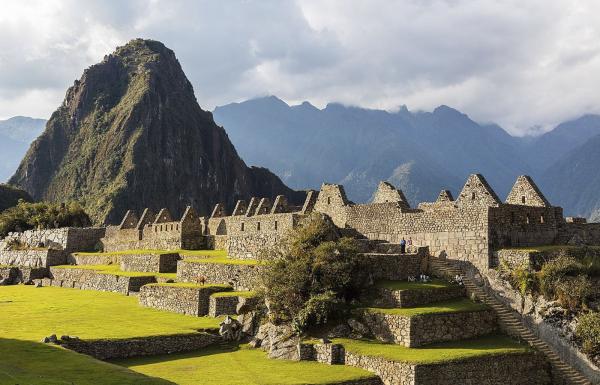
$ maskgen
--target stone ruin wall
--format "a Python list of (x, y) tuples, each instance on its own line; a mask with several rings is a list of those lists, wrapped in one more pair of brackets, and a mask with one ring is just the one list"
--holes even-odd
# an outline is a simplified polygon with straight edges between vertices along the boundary
[(83, 228), (66, 227), (54, 229), (28, 230), (20, 233), (11, 233), (0, 242), (0, 251), (10, 240), (16, 240), (30, 248), (36, 248), (40, 247), (61, 250), (67, 253), (78, 251), (93, 251), (98, 245), (100, 240), (105, 234), (105, 228)]

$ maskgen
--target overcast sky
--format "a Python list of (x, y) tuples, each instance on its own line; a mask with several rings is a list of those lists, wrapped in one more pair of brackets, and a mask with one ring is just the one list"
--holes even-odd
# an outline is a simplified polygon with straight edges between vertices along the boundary
[(457, 108), (477, 121), (498, 123), (513, 134), (523, 134), (536, 129), (547, 129), (560, 122), (587, 113), (600, 113), (600, 0), (467, 0), (406, 0), (400, 1), (380, 0), (254, 0), (200, 1), (196, 0), (100, 1), (2, 0), (0, 12), (0, 117), (19, 115), (47, 118), (62, 102), (66, 90), (85, 68), (99, 61), (117, 46), (137, 37), (158, 39), (174, 50), (193, 85), (200, 104), (205, 109), (258, 96), (274, 94), (292, 104), (307, 100), (319, 107), (332, 101), (393, 111), (403, 104), (411, 110), (431, 110), (442, 103)]

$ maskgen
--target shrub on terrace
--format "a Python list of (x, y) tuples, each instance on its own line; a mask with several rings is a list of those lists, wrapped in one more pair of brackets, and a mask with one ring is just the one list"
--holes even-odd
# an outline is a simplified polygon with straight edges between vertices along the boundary
[(262, 258), (265, 262), (265, 268), (261, 277), (261, 293), (266, 299), (273, 322), (290, 322), (298, 333), (317, 326), (322, 325), (333, 319), (343, 317), (349, 309), (350, 305), (357, 297), (366, 280), (366, 275), (362, 274), (361, 261), (357, 251), (357, 245), (353, 239), (340, 237), (335, 227), (329, 219), (319, 214), (313, 214), (303, 222), (295, 232), (291, 233), (282, 248), (265, 253)]
[(589, 354), (600, 354), (600, 313), (596, 312), (590, 312), (581, 316), (577, 325), (576, 334), (582, 341), (583, 350)]
[(0, 236), (6, 236), (9, 232), (22, 231), (38, 228), (50, 228), (70, 226), (75, 227), (84, 227), (91, 226), (91, 221), (89, 217), (80, 205), (75, 202), (71, 202), (64, 204), (42, 202), (36, 203), (31, 203), (20, 200), (17, 206), (8, 209), (0, 213)]

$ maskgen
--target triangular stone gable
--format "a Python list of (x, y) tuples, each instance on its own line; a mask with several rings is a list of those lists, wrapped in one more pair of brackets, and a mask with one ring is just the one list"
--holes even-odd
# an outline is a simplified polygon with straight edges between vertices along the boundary
[(328, 205), (341, 206), (345, 206), (350, 205), (346, 195), (344, 187), (341, 185), (335, 184), (331, 184), (323, 183), (319, 192), (317, 202), (317, 206), (324, 206)]
[(259, 199), (256, 197), (252, 197), (249, 202), (247, 208), (245, 215), (249, 217), (255, 214), (255, 212), (259, 202)]
[(541, 207), (550, 207), (551, 205), (535, 183), (532, 178), (526, 175), (523, 175), (518, 177), (509, 194), (506, 200), (507, 205), (508, 204)]
[(132, 229), (136, 228), (137, 223), (139, 219), (136, 214), (133, 210), (128, 210), (125, 215), (119, 226), (120, 229)]
[(436, 202), (450, 202), (454, 201), (454, 198), (452, 194), (449, 190), (442, 190), (439, 194), (437, 199)]
[(143, 229), (145, 225), (150, 224), (153, 222), (156, 217), (153, 211), (148, 208), (145, 208), (138, 222), (136, 227), (139, 231)]
[(382, 180), (379, 184), (374, 196), (372, 203), (399, 203), (403, 206), (408, 208), (409, 206), (408, 201), (402, 191), (393, 186), (391, 183)]
[(497, 195), (485, 179), (481, 174), (471, 174), (464, 186), (457, 201), (464, 205), (468, 205), (472, 204), (476, 205), (499, 206), (501, 202)]
[(288, 202), (287, 198), (283, 195), (278, 195), (275, 200), (271, 209), (271, 213), (274, 214), (279, 213), (283, 213), (288, 211)]
[(232, 214), (234, 216), (240, 215), (244, 215), (246, 213), (247, 207), (246, 201), (242, 200), (239, 200), (237, 201)]
[(154, 221), (154, 224), (173, 222), (172, 216), (168, 209), (166, 208), (162, 208), (159, 212)]
[(256, 209), (255, 215), (259, 215), (268, 214), (270, 211), (271, 207), (271, 203), (270, 199), (265, 197), (261, 199)]
[(200, 218), (197, 212), (193, 207), (189, 206), (187, 206), (185, 211), (182, 217), (180, 222), (183, 223), (199, 222)]
[(225, 207), (222, 203), (217, 203), (212, 211), (211, 218), (215, 218), (222, 217), (226, 216)]
[(317, 192), (313, 190), (308, 190), (307, 193), (305, 201), (302, 207), (301, 214), (307, 214), (312, 212), (314, 208), (317, 201), (318, 196), (318, 192)]

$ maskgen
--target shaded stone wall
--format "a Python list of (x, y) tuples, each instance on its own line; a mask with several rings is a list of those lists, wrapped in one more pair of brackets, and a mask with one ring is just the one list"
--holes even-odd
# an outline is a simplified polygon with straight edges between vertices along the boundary
[(550, 368), (546, 361), (537, 354), (531, 353), (499, 355), (487, 357), (481, 357), (457, 362), (437, 364), (422, 364), (418, 365), (391, 361), (384, 358), (372, 356), (365, 356), (345, 351), (345, 364), (357, 367), (373, 372), (378, 375), (385, 385), (428, 385), (432, 384), (441, 385), (472, 384), (501, 385), (551, 385)]
[(219, 336), (206, 333), (190, 333), (173, 335), (157, 336), (112, 340), (105, 339), (91, 340), (70, 339), (66, 340), (61, 340), (61, 345), (65, 348), (103, 360), (168, 354), (198, 350), (221, 341)]
[(48, 285), (89, 290), (115, 292), (127, 295), (131, 292), (138, 292), (143, 285), (156, 282), (155, 276), (148, 276), (130, 277), (107, 274), (100, 273), (93, 270), (85, 269), (50, 267), (50, 279), (43, 285)]
[(141, 305), (158, 309), (165, 310), (188, 315), (199, 316), (207, 315), (209, 311), (209, 299), (210, 295), (216, 292), (227, 290), (227, 288), (206, 286), (192, 287), (176, 286), (172, 285), (150, 284), (142, 287), (139, 294), (139, 301)]
[(0, 250), (9, 240), (17, 239), (20, 243), (32, 248), (42, 247), (62, 250), (68, 253), (79, 251), (93, 251), (99, 243), (101, 238), (105, 235), (105, 228), (82, 228), (64, 227), (66, 228), (35, 230), (30, 230), (20, 233), (11, 233), (4, 239), (0, 243)]
[(600, 245), (600, 223), (564, 223), (561, 227), (558, 236), (557, 243), (564, 245), (574, 243), (576, 244), (580, 242), (587, 245)]
[(179, 254), (175, 253), (164, 253), (162, 254), (151, 254), (129, 255), (125, 255), (121, 256), (120, 261), (121, 270), (126, 271), (171, 273), (176, 271), (177, 267), (177, 263), (180, 258)]
[(260, 272), (260, 266), (256, 265), (227, 264), (219, 263), (206, 263), (190, 262), (183, 260), (178, 262), (177, 269), (177, 282), (185, 282), (198, 283), (203, 281), (207, 284), (226, 284), (230, 285), (236, 290), (251, 290), (255, 287), (255, 283)]
[(424, 304), (443, 301), (455, 298), (467, 296), (464, 286), (455, 285), (447, 288), (439, 288), (431, 289), (421, 288), (413, 290), (393, 290), (386, 288), (377, 288), (371, 296), (375, 299), (372, 300), (373, 306), (393, 308), (394, 307), (413, 307)]
[(0, 250), (0, 265), (6, 265), (28, 267), (37, 268), (42, 267), (46, 267), (65, 264), (67, 259), (65, 252), (58, 250), (51, 249), (39, 250), (30, 249), (28, 250)]
[(481, 311), (423, 315), (410, 317), (369, 311), (364, 312), (362, 318), (374, 336), (380, 341), (401, 344), (407, 347), (417, 347), (438, 342), (455, 341), (473, 338), (489, 334), (497, 330), (497, 324), (494, 312), (490, 310)]
[(363, 271), (369, 272), (374, 280), (405, 280), (410, 276), (417, 276), (424, 272), (422, 269), (424, 259), (427, 258), (428, 252), (426, 247), (419, 248), (419, 252), (415, 254), (365, 254), (363, 261), (364, 265)]

